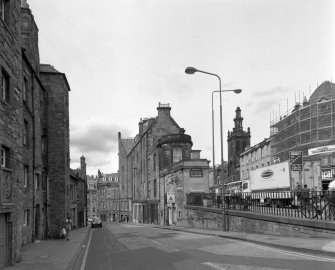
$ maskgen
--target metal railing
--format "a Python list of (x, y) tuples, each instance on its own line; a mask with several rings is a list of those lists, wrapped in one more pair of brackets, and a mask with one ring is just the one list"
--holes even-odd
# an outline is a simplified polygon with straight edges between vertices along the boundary
[[(300, 218), (309, 219), (315, 219), (335, 222), (335, 191), (301, 191), (299, 192), (272, 192), (250, 193), (237, 193), (225, 197), (225, 204), (226, 210), (248, 211), (249, 212), (279, 216)], [(201, 194), (195, 195), (188, 194), (187, 199), (187, 205), (202, 206), (214, 208), (222, 208), (222, 201), (217, 199), (211, 194)]]

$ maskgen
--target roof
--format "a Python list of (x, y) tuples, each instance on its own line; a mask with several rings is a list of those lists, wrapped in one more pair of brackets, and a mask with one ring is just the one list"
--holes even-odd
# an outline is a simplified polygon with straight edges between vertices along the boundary
[(66, 85), (67, 85), (68, 91), (71, 91), (71, 89), (66, 76), (65, 73), (60, 72), (53, 67), (52, 65), (46, 64), (40, 64), (40, 74), (57, 75), (61, 75), (65, 81)]
[(319, 102), (322, 99), (328, 99), (335, 98), (335, 84), (329, 81), (325, 81), (319, 86), (317, 88), (312, 94), (309, 100), (309, 103), (312, 104)]
[(54, 66), (47, 64), (40, 64), (40, 72), (56, 73), (60, 73), (59, 71), (54, 68)]
[(127, 155), (130, 153), (135, 144), (135, 140), (132, 138), (128, 138), (126, 139), (121, 139), (121, 142), (124, 148)]

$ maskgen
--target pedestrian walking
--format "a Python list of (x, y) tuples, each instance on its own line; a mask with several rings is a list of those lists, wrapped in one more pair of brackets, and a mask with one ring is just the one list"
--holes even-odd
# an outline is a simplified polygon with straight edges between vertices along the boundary
[(67, 216), (65, 223), (66, 235), (66, 240), (69, 241), (70, 237), (70, 232), (72, 228), (72, 219), (71, 221), (70, 217), (68, 213)]

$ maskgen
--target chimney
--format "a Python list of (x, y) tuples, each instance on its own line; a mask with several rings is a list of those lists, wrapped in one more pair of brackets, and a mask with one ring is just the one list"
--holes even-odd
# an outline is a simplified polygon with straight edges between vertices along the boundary
[(157, 108), (158, 114), (158, 120), (164, 120), (170, 117), (170, 114), (171, 108), (169, 104), (170, 103), (164, 104), (159, 102), (159, 104)]
[(200, 159), (200, 154), (201, 150), (191, 150), (191, 160), (195, 160)]
[(80, 159), (80, 163), (81, 177), (84, 179), (86, 179), (86, 164), (84, 155), (82, 155)]

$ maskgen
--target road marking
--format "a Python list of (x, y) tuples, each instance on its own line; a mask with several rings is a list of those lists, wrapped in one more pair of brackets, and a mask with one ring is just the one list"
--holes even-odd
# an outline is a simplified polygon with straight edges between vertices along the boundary
[(157, 241), (151, 239), (152, 242), (156, 243), (161, 245), (161, 243)]
[(237, 241), (242, 245), (246, 245), (259, 248), (262, 249), (275, 251), (279, 253), (291, 255), (304, 258), (313, 259), (323, 261), (331, 262), (335, 262), (335, 259), (334, 259), (323, 257), (312, 255), (305, 254), (296, 252), (286, 251), (280, 249), (268, 247), (269, 246), (265, 246), (254, 244), (243, 242)]
[(90, 233), (89, 241), (88, 241), (87, 245), (83, 259), (83, 260), (80, 270), (84, 270), (85, 268), (87, 258), (87, 254), (89, 249), (91, 239), (93, 230), (91, 230)]
[(219, 270), (226, 270), (226, 268), (223, 268), (221, 267), (217, 264), (209, 262), (205, 262), (201, 264), (206, 265), (212, 268)]

